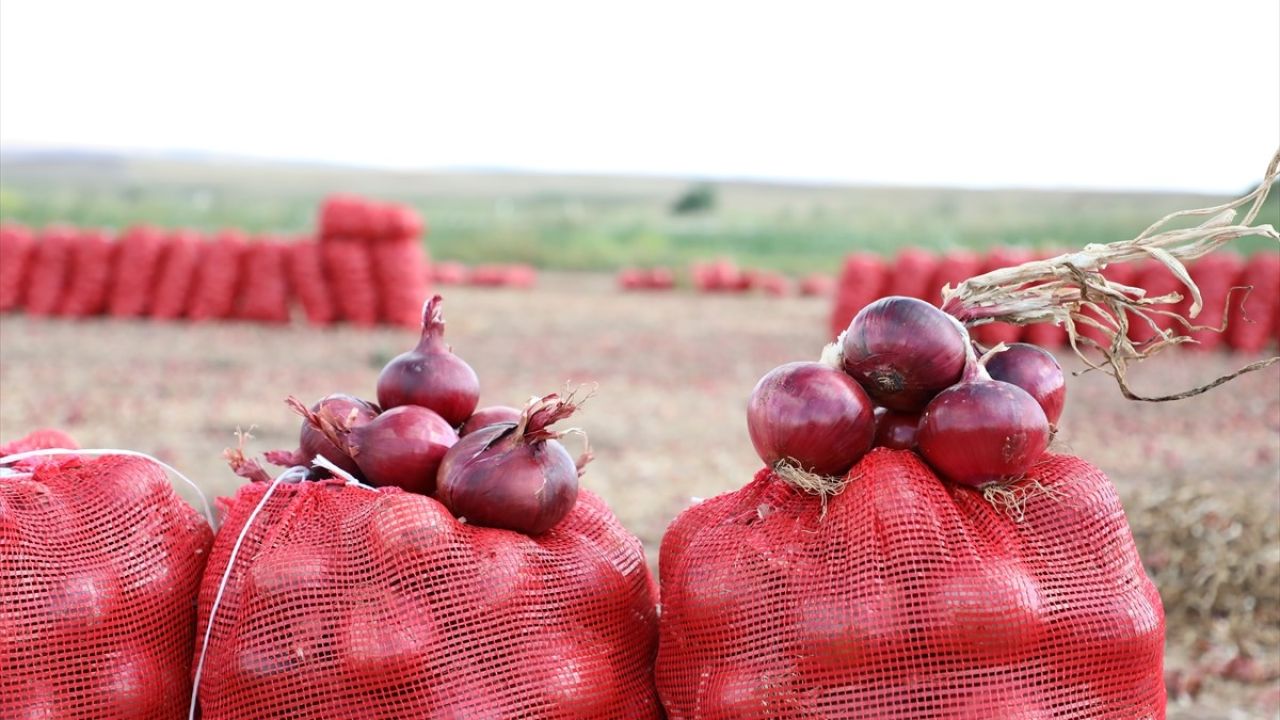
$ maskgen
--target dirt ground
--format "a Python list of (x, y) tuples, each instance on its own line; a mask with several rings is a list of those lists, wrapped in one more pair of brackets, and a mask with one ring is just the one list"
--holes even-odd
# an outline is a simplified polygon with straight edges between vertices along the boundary
[[(535, 291), (447, 289), (448, 339), (482, 378), (482, 404), (514, 404), (572, 383), (599, 383), (576, 423), (588, 431), (597, 458), (584, 480), (645, 543), (653, 563), (664, 527), (695, 497), (707, 497), (745, 484), (759, 466), (745, 430), (745, 402), (758, 376), (781, 362), (817, 357), (824, 342), (826, 300), (621, 293), (604, 276), (548, 274)], [(1170, 717), (1202, 720), (1273, 717), (1280, 707), (1280, 542), (1275, 527), (1280, 516), (1280, 367), (1272, 367), (1180, 404), (1146, 405), (1123, 400), (1111, 380), (1096, 373), (1071, 379), (1058, 449), (1082, 455), (1104, 469), (1120, 489), (1145, 559), (1162, 590), (1169, 619), (1169, 671), (1177, 686)], [(337, 390), (372, 398), (377, 372), (386, 359), (410, 347), (415, 335), (408, 330), (253, 326), (236, 324), (182, 325), (106, 321), (70, 322), (9, 316), (0, 319), (0, 439), (11, 439), (41, 425), (65, 428), (85, 447), (123, 447), (152, 453), (190, 474), (210, 495), (229, 494), (239, 483), (219, 457), (237, 427), (254, 429), (253, 452), (296, 445), (298, 421), (281, 402), (290, 393), (308, 401)], [(1183, 351), (1133, 371), (1134, 384), (1147, 390), (1180, 389), (1209, 379), (1248, 360), (1235, 355)], [(1260, 666), (1252, 675), (1222, 668), (1243, 649)]]

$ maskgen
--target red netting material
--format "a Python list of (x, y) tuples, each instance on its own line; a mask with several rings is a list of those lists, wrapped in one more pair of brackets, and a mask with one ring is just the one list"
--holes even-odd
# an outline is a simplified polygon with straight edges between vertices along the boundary
[[(1244, 296), (1239, 291), (1231, 294), (1231, 289), (1237, 285), (1244, 268), (1244, 261), (1236, 254), (1229, 252), (1216, 252), (1191, 262), (1188, 268), (1190, 276), (1200, 289), (1202, 301), (1202, 310), (1194, 322), (1209, 329), (1196, 330), (1189, 333), (1197, 342), (1186, 347), (1199, 350), (1215, 350), (1224, 340), (1223, 333), (1217, 331), (1221, 326), (1228, 309), (1228, 296), (1236, 306)], [(1186, 314), (1192, 301), (1188, 295), (1179, 306), (1179, 311)]]
[[(651, 675), (657, 629), (654, 589), (639, 541), (624, 530), (601, 501), (585, 491), (565, 522), (538, 538), (457, 523), (436, 500), (390, 488), (377, 491), (331, 483), (280, 484), (247, 532), (214, 621), (199, 692), (203, 720), (258, 718), (467, 718), (473, 720), (517, 718), (586, 718), (642, 720), (661, 717)], [(200, 594), (200, 638), (235, 539), (266, 490), (261, 483), (244, 486), (228, 505)]]
[(0, 312), (12, 310), (22, 305), (25, 293), (27, 267), (34, 248), (34, 240), (29, 229), (25, 227), (6, 223), (0, 226)]
[(194, 645), (195, 597), (213, 533), (202, 518), (175, 494), (163, 470), (152, 462), (134, 457), (108, 456), (95, 459), (61, 458), (36, 464), (31, 474), (0, 476), (0, 717), (70, 720), (169, 720), (183, 716), (189, 699), (189, 662)]
[(1022, 484), (1037, 481), (1056, 496), (1031, 498), (1019, 523), (971, 490), (944, 486), (913, 453), (877, 448), (853, 469), (849, 486), (828, 501), (825, 518), (818, 498), (793, 489), (764, 470), (743, 489), (708, 500), (684, 512), (666, 533), (661, 551), (663, 615), (656, 678), (660, 695), (672, 720), (816, 720), (824, 718), (1129, 720), (1164, 717), (1162, 604), (1140, 561), (1114, 488), (1101, 472), (1075, 457), (1047, 455)]
[(383, 323), (417, 328), (421, 322), (422, 305), (427, 300), (429, 271), (426, 253), (419, 238), (412, 237), (399, 240), (388, 240), (370, 245), (374, 272), (377, 283), (379, 306), (379, 317)]
[(933, 282), (939, 262), (932, 252), (916, 248), (905, 248), (896, 255), (889, 271), (889, 281), (884, 294), (911, 297), (935, 304), (941, 302), (940, 286), (934, 287)]
[(44, 316), (56, 314), (60, 311), (71, 265), (71, 256), (75, 235), (74, 229), (62, 226), (51, 226), (40, 233), (29, 263), (26, 294), (25, 311), (32, 316)]
[(136, 317), (147, 313), (152, 299), (153, 285), (164, 245), (164, 238), (159, 230), (148, 227), (136, 227), (126, 230), (119, 240), (110, 295), (108, 301), (108, 313), (114, 317)]
[(327, 282), (338, 316), (343, 320), (359, 326), (374, 326), (378, 320), (378, 297), (371, 257), (366, 244), (358, 240), (334, 239), (320, 244)]
[(79, 231), (71, 248), (69, 277), (62, 302), (62, 314), (73, 317), (89, 317), (99, 315), (105, 310), (113, 272), (113, 263), (116, 246), (109, 234), (104, 231), (91, 229)]
[(335, 310), (325, 275), (323, 262), (318, 244), (312, 238), (300, 238), (288, 246), (287, 266), (291, 288), (302, 307), (308, 321), (313, 324), (327, 325), (335, 320)]
[(164, 320), (174, 320), (185, 316), (193, 294), (193, 283), (201, 257), (203, 239), (198, 233), (191, 231), (176, 231), (170, 237), (160, 263), (160, 271), (156, 280), (154, 297), (150, 312), (152, 318)]
[(272, 323), (287, 323), (289, 319), (289, 290), (286, 266), (286, 248), (276, 240), (268, 238), (258, 238), (245, 252), (242, 265), (244, 277), (240, 295), (240, 304), (237, 316), (241, 319)]
[(241, 280), (241, 261), (247, 245), (243, 234), (233, 230), (219, 232), (213, 241), (202, 245), (187, 317), (195, 321), (229, 318), (234, 312), (236, 299)]

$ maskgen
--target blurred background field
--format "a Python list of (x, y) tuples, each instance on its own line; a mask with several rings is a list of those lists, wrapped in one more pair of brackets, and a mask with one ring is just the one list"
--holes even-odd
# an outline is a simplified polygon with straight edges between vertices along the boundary
[[(37, 226), (55, 221), (119, 228), (136, 221), (208, 231), (234, 226), (251, 232), (302, 233), (314, 228), (317, 205), (324, 195), (340, 189), (417, 207), (430, 224), (428, 243), (433, 258), (469, 263), (528, 263), (543, 269), (612, 271), (625, 266), (682, 266), (717, 256), (732, 256), (740, 265), (797, 274), (814, 271), (835, 274), (844, 255), (856, 249), (889, 254), (906, 245), (939, 250), (1014, 245), (1038, 248), (1069, 248), (1130, 238), (1168, 212), (1220, 203), (1230, 197), (1174, 193), (936, 189), (724, 181), (708, 182), (650, 177), (557, 175), (504, 172), (437, 172), (383, 171), (318, 164), (266, 163), (229, 159), (78, 153), (10, 152), (0, 157), (0, 216)], [(1246, 238), (1232, 246), (1245, 253), (1267, 246), (1262, 238)], [(1280, 217), (1280, 197), (1272, 195), (1262, 217)]]

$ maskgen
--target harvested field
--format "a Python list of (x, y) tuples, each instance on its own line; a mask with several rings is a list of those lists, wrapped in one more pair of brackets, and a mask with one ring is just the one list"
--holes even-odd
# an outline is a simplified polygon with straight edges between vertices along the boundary
[[(599, 383), (597, 393), (577, 419), (590, 433), (597, 460), (584, 479), (646, 543), (652, 563), (665, 525), (694, 497), (706, 497), (746, 483), (758, 465), (745, 431), (744, 404), (758, 376), (783, 361), (816, 358), (824, 341), (825, 300), (618, 293), (607, 276), (545, 273), (538, 289), (526, 292), (458, 288), (447, 292), (448, 339), (481, 375), (484, 404), (513, 404), (571, 383)], [(1182, 404), (1142, 405), (1123, 400), (1109, 379), (1096, 373), (1071, 379), (1058, 449), (1079, 454), (1103, 468), (1119, 487), (1148, 569), (1159, 583), (1169, 618), (1169, 672), (1177, 695), (1170, 717), (1208, 719), (1275, 717), (1280, 698), (1280, 367), (1273, 366)], [(377, 371), (388, 358), (410, 346), (413, 334), (403, 330), (316, 329), (299, 324), (284, 328), (236, 324), (170, 325), (148, 322), (42, 321), (12, 315), (0, 319), (0, 438), (10, 439), (40, 425), (66, 428), (86, 447), (118, 447), (150, 452), (184, 470), (210, 494), (228, 494), (238, 483), (219, 457), (238, 427), (254, 428), (250, 449), (257, 452), (296, 444), (298, 421), (281, 402), (290, 393), (307, 401), (336, 390), (372, 397)], [(1131, 373), (1138, 388), (1183, 388), (1209, 379), (1247, 361), (1237, 355), (1176, 351)]]

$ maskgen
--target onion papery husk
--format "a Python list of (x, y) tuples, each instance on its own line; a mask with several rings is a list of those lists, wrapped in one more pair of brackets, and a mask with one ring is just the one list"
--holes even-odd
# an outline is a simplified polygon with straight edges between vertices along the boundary
[[(1153, 318), (1167, 316), (1184, 330), (1226, 330), (1226, 316), (1219, 327), (1194, 324), (1203, 304), (1200, 293), (1183, 262), (1199, 258), (1235, 239), (1256, 236), (1280, 240), (1280, 235), (1271, 224), (1254, 224), (1280, 171), (1280, 151), (1271, 158), (1262, 183), (1252, 192), (1219, 206), (1173, 212), (1157, 221), (1132, 240), (1089, 245), (1078, 251), (995, 270), (943, 288), (943, 309), (969, 326), (998, 321), (1021, 324), (1051, 322), (1065, 327), (1071, 347), (1090, 369), (1112, 375), (1126, 398), (1151, 402), (1173, 401), (1201, 394), (1238, 376), (1276, 364), (1280, 356), (1257, 361), (1203, 385), (1185, 391), (1159, 396), (1142, 396), (1132, 390), (1126, 376), (1129, 364), (1145, 359), (1169, 347), (1196, 340), (1171, 330), (1162, 330)], [(1185, 287), (1191, 301), (1184, 315), (1169, 308), (1183, 299), (1181, 292), (1147, 298), (1145, 289), (1108, 281), (1100, 272), (1113, 263), (1141, 261), (1150, 258), (1163, 263)], [(1135, 342), (1128, 337), (1131, 322), (1148, 324), (1154, 334), (1149, 340)], [(1184, 217), (1210, 217), (1192, 228), (1170, 228), (1171, 223)], [(1097, 329), (1105, 341), (1100, 342), (1077, 332), (1081, 324)], [(1101, 354), (1101, 362), (1087, 352), (1091, 348)], [(1246, 208), (1243, 218), (1236, 222), (1239, 209)]]

